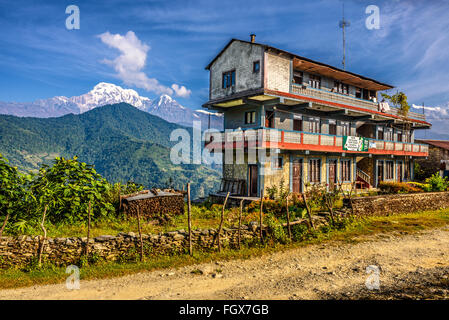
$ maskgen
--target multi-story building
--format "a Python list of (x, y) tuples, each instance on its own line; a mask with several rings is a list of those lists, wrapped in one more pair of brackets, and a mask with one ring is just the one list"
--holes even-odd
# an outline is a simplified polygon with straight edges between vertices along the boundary
[[(223, 161), (224, 188), (232, 190), (233, 182), (237, 182), (233, 193), (248, 196), (259, 196), (261, 190), (284, 181), (292, 192), (301, 192), (307, 183), (324, 183), (331, 187), (340, 182), (347, 186), (356, 180), (365, 187), (375, 187), (381, 181), (404, 181), (413, 179), (413, 159), (428, 156), (428, 145), (414, 143), (414, 130), (430, 128), (431, 124), (426, 121), (424, 115), (411, 112), (405, 117), (397, 109), (378, 101), (378, 92), (394, 88), (387, 84), (279, 49), (255, 42), (253, 34), (250, 41), (232, 39), (206, 67), (210, 72), (209, 101), (202, 107), (224, 113), (224, 132), (206, 134), (205, 147), (214, 152), (231, 152), (233, 161)], [(238, 150), (242, 150), (243, 155), (238, 162)], [(257, 150), (257, 157), (253, 156), (253, 150)]]

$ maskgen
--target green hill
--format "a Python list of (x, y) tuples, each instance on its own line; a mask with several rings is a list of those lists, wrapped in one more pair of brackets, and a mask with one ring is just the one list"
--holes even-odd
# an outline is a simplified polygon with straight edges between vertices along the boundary
[(174, 165), (170, 160), (170, 146), (176, 143), (169, 141), (171, 131), (183, 127), (166, 121), (160, 118), (139, 110), (129, 104), (121, 103), (97, 108), (80, 115), (68, 115), (56, 118), (24, 118), (6, 115), (0, 115), (0, 151), (13, 165), (17, 166), (22, 170), (36, 170), (41, 163), (50, 163), (57, 156), (71, 157), (78, 156), (81, 161), (94, 164), (97, 171), (112, 182), (120, 182), (132, 181), (143, 184), (147, 187), (167, 187), (171, 180), (174, 187), (180, 188), (191, 180), (193, 198), (206, 194), (218, 187), (220, 175), (218, 171), (202, 165)]

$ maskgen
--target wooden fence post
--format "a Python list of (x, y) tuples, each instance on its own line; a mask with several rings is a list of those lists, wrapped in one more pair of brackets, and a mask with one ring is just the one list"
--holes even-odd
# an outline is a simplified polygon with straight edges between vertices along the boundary
[(88, 224), (87, 237), (86, 250), (86, 254), (87, 262), (88, 264), (89, 254), (89, 246), (90, 238), (91, 220), (91, 202), (89, 199), (88, 208)]
[(262, 244), (263, 242), (263, 232), (262, 228), (263, 220), (262, 214), (263, 216), (263, 205), (264, 189), (262, 188), (260, 192), (260, 224), (259, 228), (260, 234), (260, 240)]
[(140, 216), (140, 207), (141, 206), (137, 205), (137, 210), (138, 226), (140, 241), (140, 261), (143, 261), (143, 241), (141, 229)]
[(241, 246), (241, 224), (242, 220), (243, 206), (244, 201), (243, 198), (240, 202), (240, 209), (239, 220), (239, 224), (238, 229), (239, 227), (238, 234), (238, 247), (240, 250)]
[(43, 229), (44, 234), (41, 245), (39, 249), (38, 258), (38, 266), (41, 267), (42, 263), (42, 255), (45, 244), (45, 243), (47, 236), (47, 232), (45, 226), (44, 226), (48, 205), (46, 205), (44, 209), (41, 225), (42, 231)]
[(290, 194), (287, 194), (286, 200), (286, 204), (287, 220), (287, 225), (288, 233), (290, 240), (292, 237), (290, 221), (289, 206), (288, 198), (289, 199)]
[[(190, 187), (190, 183), (188, 183), (187, 186), (187, 191), (188, 209), (188, 223), (189, 241), (189, 253), (191, 256), (193, 255), (192, 240), (191, 214), (191, 204)], [(184, 190), (184, 185), (183, 188)]]
[(224, 218), (224, 214), (225, 208), (228, 198), (230, 194), (230, 192), (228, 192), (225, 199), (222, 210), (220, 223), (217, 236), (218, 243), (218, 247), (219, 253), (221, 250), (221, 232), (223, 224)]

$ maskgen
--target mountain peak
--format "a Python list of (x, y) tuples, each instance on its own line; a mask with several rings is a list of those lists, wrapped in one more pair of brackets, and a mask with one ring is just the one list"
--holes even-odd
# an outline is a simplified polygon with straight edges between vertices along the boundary
[[(183, 106), (170, 96), (165, 93), (153, 101), (146, 97), (140, 96), (138, 92), (132, 89), (126, 89), (114, 84), (106, 82), (99, 82), (88, 92), (79, 96), (74, 96), (69, 98), (62, 96), (39, 100), (28, 104), (17, 104), (13, 105), (0, 103), (0, 113), (22, 116), (54, 117), (71, 113), (76, 114), (83, 113), (101, 106), (121, 103), (125, 103), (159, 117), (169, 122), (181, 124), (187, 126), (192, 126), (193, 121), (202, 120), (206, 126), (209, 122), (209, 113), (201, 110), (195, 111), (189, 108)], [(222, 117), (214, 117), (215, 121), (212, 127), (222, 128)]]

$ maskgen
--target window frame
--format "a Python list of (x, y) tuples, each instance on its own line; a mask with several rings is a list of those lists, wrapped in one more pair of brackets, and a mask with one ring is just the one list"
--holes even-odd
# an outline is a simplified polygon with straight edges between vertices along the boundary
[(222, 73), (222, 89), (226, 89), (230, 88), (235, 87), (236, 79), (236, 70), (234, 69)]
[[(309, 183), (313, 184), (317, 184), (321, 183), (321, 173), (322, 167), (320, 158), (310, 158), (308, 162), (308, 179)], [(315, 180), (316, 176), (319, 179)]]
[[(317, 133), (317, 134), (321, 133), (321, 126), (322, 122), (321, 118), (317, 117), (308, 117), (307, 121), (308, 123), (308, 131), (306, 132), (313, 133)], [(316, 127), (318, 131), (314, 131), (313, 129), (315, 129), (315, 125), (318, 127)]]
[[(259, 73), (260, 71), (260, 60), (255, 60), (257, 61), (253, 61), (253, 73)], [(256, 64), (257, 66), (257, 71), (256, 68)]]
[[(255, 124), (256, 122), (256, 111), (252, 110), (250, 111), (246, 111), (245, 113), (244, 124)], [(250, 115), (250, 121), (248, 121), (248, 115)]]
[[(284, 165), (283, 157), (281, 156), (274, 156), (271, 163), (272, 165), (272, 169), (275, 170), (282, 170)], [(280, 159), (280, 163), (278, 162)]]
[[(394, 180), (394, 161), (392, 160), (386, 160), (385, 162), (385, 166), (384, 179), (387, 180)], [(389, 168), (389, 164), (391, 164), (391, 168)], [(391, 169), (391, 173), (390, 171), (389, 169)]]
[[(340, 121), (341, 132), (341, 136), (350, 136), (351, 134), (351, 122), (349, 121)], [(345, 131), (347, 131), (347, 134), (345, 134)]]
[[(340, 178), (342, 182), (351, 182), (352, 176), (352, 169), (351, 171), (352, 166), (351, 163), (352, 165), (351, 159), (340, 159)], [(347, 166), (347, 168), (344, 167)]]
[[(316, 89), (321, 89), (321, 76), (310, 74), (309, 77), (309, 86)], [(318, 88), (317, 86), (318, 84)]]

